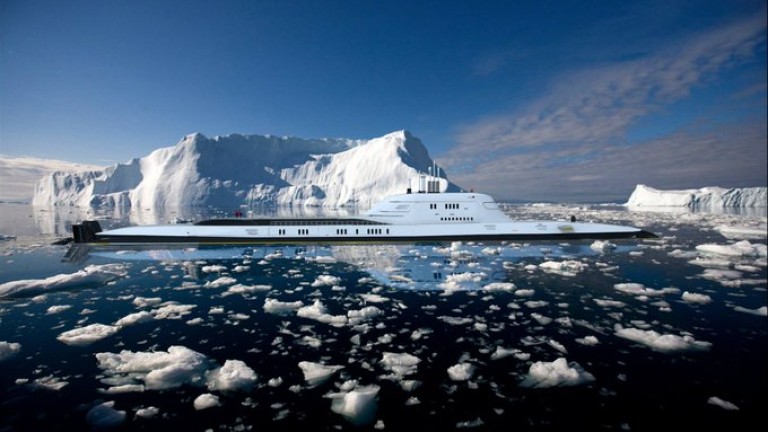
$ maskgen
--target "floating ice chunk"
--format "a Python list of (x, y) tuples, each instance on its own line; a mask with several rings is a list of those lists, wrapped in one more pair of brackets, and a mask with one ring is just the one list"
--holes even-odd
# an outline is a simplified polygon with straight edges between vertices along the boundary
[(482, 290), (487, 291), (506, 291), (510, 292), (515, 291), (516, 287), (513, 283), (507, 282), (494, 282), (483, 286)]
[(307, 382), (309, 386), (314, 387), (323, 383), (326, 381), (337, 371), (344, 368), (344, 366), (332, 365), (325, 365), (321, 363), (317, 363), (305, 361), (301, 361), (298, 365), (303, 372), (305, 381)]
[(583, 338), (576, 338), (575, 341), (583, 345), (589, 346), (593, 346), (598, 344), (599, 342), (598, 338), (592, 335), (589, 335)]
[(564, 353), (562, 354), (567, 354), (568, 352), (564, 345), (558, 342), (553, 339), (548, 340), (548, 345), (549, 345), (558, 351)]
[(336, 276), (328, 275), (319, 275), (311, 285), (313, 287), (330, 286), (337, 285), (341, 283), (341, 278)]
[(345, 393), (336, 393), (326, 396), (333, 399), (331, 408), (333, 412), (341, 415), (348, 421), (356, 426), (360, 426), (373, 423), (377, 409), (377, 397), (380, 387), (376, 385), (369, 385), (355, 388), (355, 389)]
[(596, 299), (596, 298), (592, 300), (597, 304), (602, 307), (616, 307), (620, 308), (626, 306), (626, 303), (625, 303), (621, 301), (606, 299)]
[(256, 292), (268, 291), (273, 288), (269, 285), (250, 285), (236, 284), (228, 288), (226, 292), (222, 293), (222, 296), (226, 296), (235, 294), (239, 294), (243, 295), (246, 294), (250, 294)]
[(137, 409), (135, 413), (136, 417), (145, 418), (152, 418), (158, 415), (160, 411), (157, 407), (151, 406), (149, 407)]
[(279, 315), (285, 315), (290, 313), (304, 306), (303, 302), (298, 300), (293, 302), (283, 302), (275, 299), (267, 298), (264, 303), (263, 310), (268, 313)]
[(384, 314), (382, 310), (374, 306), (368, 306), (358, 310), (351, 310), (347, 312), (348, 319), (351, 325), (357, 325), (363, 322)]
[(112, 383), (120, 381), (124, 384), (132, 384), (143, 383), (147, 389), (156, 390), (175, 388), (185, 384), (203, 385), (205, 374), (209, 368), (210, 362), (206, 356), (183, 346), (170, 346), (167, 352), (160, 351), (154, 352), (133, 352), (125, 350), (118, 353), (96, 353), (95, 356), (98, 362), (98, 367), (105, 371), (106, 378), (101, 381)]
[(469, 363), (459, 363), (448, 368), (447, 371), (450, 379), (454, 381), (465, 381), (470, 379), (473, 375), (475, 370), (475, 366)]
[(101, 390), (101, 392), (109, 394), (117, 394), (135, 392), (142, 392), (145, 390), (145, 386), (138, 384), (125, 384), (123, 385), (118, 385), (110, 387), (105, 390)]
[(449, 292), (463, 290), (473, 290), (478, 288), (478, 283), (488, 278), (486, 273), (480, 272), (465, 272), (462, 273), (447, 275), (444, 282), (438, 285), (438, 287)]
[(595, 240), (590, 246), (591, 249), (596, 251), (606, 253), (604, 252), (609, 252), (616, 249), (617, 245), (607, 240)]
[(755, 239), (766, 238), (768, 235), (768, 229), (764, 227), (759, 228), (749, 227), (731, 226), (721, 225), (714, 228), (727, 238), (734, 239)]
[(682, 300), (687, 303), (696, 304), (707, 304), (712, 302), (710, 295), (696, 293), (692, 293), (685, 291), (682, 295)]
[(86, 421), (95, 428), (109, 428), (114, 427), (123, 423), (126, 417), (126, 412), (121, 410), (116, 410), (114, 407), (115, 401), (108, 401), (97, 405), (91, 408), (86, 415)]
[(750, 309), (738, 306), (737, 306), (733, 308), (735, 312), (736, 311), (755, 315), (760, 316), (768, 316), (768, 307), (764, 306), (761, 307), (756, 309)]
[(158, 297), (154, 298), (137, 297), (133, 299), (132, 303), (136, 306), (140, 308), (151, 306), (158, 304), (162, 302), (162, 299)]
[(192, 309), (196, 308), (196, 305), (191, 305), (177, 304), (174, 302), (170, 302), (162, 306), (154, 309), (149, 312), (154, 316), (155, 319), (180, 319), (184, 316), (190, 314)]
[(227, 276), (222, 276), (213, 281), (209, 281), (204, 284), (204, 288), (219, 288), (237, 283), (237, 279)]
[(732, 270), (709, 269), (705, 269), (703, 274), (700, 276), (705, 279), (723, 282), (724, 281), (731, 281), (740, 279), (742, 277), (742, 273), (738, 271)]
[(202, 410), (222, 405), (220, 404), (219, 397), (210, 393), (204, 393), (195, 398), (193, 402), (193, 406), (197, 411)]
[(44, 292), (59, 291), (75, 288), (79, 289), (85, 287), (102, 285), (119, 278), (126, 274), (125, 266), (121, 264), (105, 264), (103, 265), (90, 265), (77, 272), (69, 274), (61, 274), (42, 279), (33, 279), (13, 281), (0, 284), (0, 298), (9, 298), (25, 296), (33, 296)]
[(257, 377), (254, 371), (243, 362), (239, 360), (227, 360), (222, 367), (209, 372), (207, 379), (207, 383), (209, 390), (221, 390), (225, 391), (248, 390), (255, 384)]
[(0, 361), (7, 359), (19, 353), (21, 349), (21, 344), (13, 342), (0, 341)]
[(765, 257), (768, 253), (768, 247), (764, 244), (752, 244), (747, 240), (743, 240), (730, 245), (706, 244), (696, 246), (696, 249), (701, 252), (705, 253), (735, 257)]
[(653, 330), (643, 330), (636, 328), (622, 328), (618, 323), (615, 327), (615, 335), (647, 346), (656, 351), (665, 353), (669, 353), (685, 351), (704, 351), (709, 349), (712, 343), (704, 341), (698, 341), (689, 335), (680, 336), (671, 334), (660, 334)]
[(536, 388), (543, 388), (565, 386), (576, 386), (592, 382), (596, 379), (592, 374), (584, 370), (581, 366), (574, 362), (568, 363), (564, 356), (552, 362), (536, 362), (530, 366), (528, 373), (520, 384), (521, 387)]
[(87, 345), (110, 336), (118, 331), (120, 327), (96, 323), (84, 327), (76, 328), (62, 333), (56, 338), (60, 341), (66, 344), (80, 346)]
[(535, 320), (541, 325), (547, 325), (551, 323), (553, 319), (537, 313), (533, 313), (532, 312), (531, 317)]
[(712, 405), (718, 406), (726, 410), (731, 411), (738, 411), (739, 407), (732, 403), (715, 396), (711, 396), (707, 402)]
[(578, 273), (588, 268), (588, 264), (574, 260), (568, 260), (560, 262), (549, 261), (539, 264), (539, 268), (547, 272), (559, 274), (566, 276), (574, 276)]
[(119, 327), (132, 325), (147, 322), (154, 320), (154, 316), (150, 312), (146, 311), (139, 311), (141, 312), (132, 313), (123, 317), (116, 321), (114, 325)]
[(637, 296), (645, 296), (649, 297), (654, 296), (661, 296), (666, 294), (677, 293), (680, 291), (678, 288), (670, 287), (659, 289), (646, 288), (643, 284), (637, 283), (621, 283), (617, 284), (614, 284), (614, 289), (618, 291)]
[(71, 308), (71, 305), (53, 305), (55, 306), (51, 306), (46, 310), (46, 314), (56, 314), (64, 311)]
[(512, 349), (504, 348), (500, 346), (497, 346), (496, 349), (490, 358), (493, 360), (501, 359), (516, 354), (523, 352), (518, 349)]
[(464, 317), (438, 316), (437, 319), (452, 325), (463, 325), (473, 323), (474, 321), (472, 318)]
[(317, 263), (324, 264), (332, 264), (337, 262), (336, 258), (335, 258), (331, 256), (318, 256), (313, 258), (309, 257), (306, 259), (309, 261), (313, 261)]
[(338, 327), (346, 325), (348, 321), (347, 317), (342, 315), (335, 316), (328, 314), (326, 309), (320, 300), (316, 300), (312, 306), (305, 306), (298, 309), (297, 316), (312, 319)]
[(69, 383), (61, 378), (51, 375), (46, 375), (48, 376), (41, 377), (34, 380), (34, 384), (38, 386), (43, 387), (50, 390), (57, 391), (68, 385)]
[(377, 294), (365, 293), (364, 294), (360, 294), (360, 297), (365, 301), (371, 303), (381, 303), (385, 302), (390, 301), (390, 299)]
[(411, 354), (403, 353), (384, 352), (380, 362), (385, 369), (391, 371), (397, 379), (402, 379), (402, 377), (415, 373), (417, 370), (418, 365), (422, 360)]
[(227, 267), (223, 265), (206, 265), (208, 266), (203, 266), (201, 267), (201, 271), (205, 273), (219, 273), (227, 270)]

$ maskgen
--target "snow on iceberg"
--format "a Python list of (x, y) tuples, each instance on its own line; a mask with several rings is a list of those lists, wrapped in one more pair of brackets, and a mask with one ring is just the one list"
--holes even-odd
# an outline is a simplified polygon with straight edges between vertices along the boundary
[(625, 206), (632, 207), (686, 207), (690, 208), (705, 207), (717, 208), (732, 207), (768, 207), (768, 188), (764, 187), (736, 188), (708, 187), (697, 189), (671, 190), (659, 190), (641, 184), (636, 186)]
[[(236, 207), (243, 204), (264, 202), (283, 205), (336, 207), (359, 204), (367, 206), (395, 193), (404, 193), (410, 179), (429, 171), (433, 163), (421, 141), (406, 131), (399, 131), (370, 140), (330, 139), (305, 139), (264, 135), (232, 135), (210, 138), (198, 133), (186, 136), (174, 146), (155, 150), (147, 156), (100, 170), (73, 172), (57, 172), (43, 177), (36, 185), (33, 205), (40, 206), (72, 205), (86, 208), (90, 207), (158, 209), (192, 206)], [(443, 189), (458, 190), (457, 186), (443, 178)]]

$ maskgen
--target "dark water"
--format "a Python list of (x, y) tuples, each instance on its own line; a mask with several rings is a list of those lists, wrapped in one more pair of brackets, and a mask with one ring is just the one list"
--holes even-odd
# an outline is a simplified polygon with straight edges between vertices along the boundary
[[(0, 300), (0, 342), (21, 344), (18, 351), (0, 360), (0, 431), (77, 430), (413, 430), (630, 430), (709, 429), (750, 430), (762, 420), (767, 397), (768, 333), (766, 316), (755, 313), (767, 304), (765, 238), (749, 238), (750, 254), (743, 256), (706, 255), (695, 246), (705, 244), (731, 245), (744, 239), (725, 237), (715, 228), (724, 224), (761, 228), (765, 218), (734, 215), (663, 215), (590, 209), (536, 208), (530, 215), (555, 218), (576, 212), (580, 218), (635, 224), (658, 233), (661, 239), (614, 242), (615, 249), (595, 250), (591, 242), (504, 244), (382, 245), (363, 247), (288, 247), (128, 250), (103, 248), (78, 251), (64, 262), (69, 247), (45, 245), (68, 222), (66, 217), (47, 225), (19, 215), (13, 226), (15, 239), (1, 242), (0, 285), (29, 278), (36, 281)], [(167, 388), (108, 393), (115, 376), (101, 366), (97, 353), (162, 353), (174, 346), (186, 347), (206, 358), (199, 375), (183, 371), (159, 378)], [(560, 358), (595, 378), (567, 385), (561, 378), (534, 388), (522, 386), (535, 362), (550, 365)], [(146, 321), (119, 327), (113, 334), (83, 345), (66, 344), (57, 338), (66, 331), (98, 323), (112, 325), (125, 316), (143, 311), (154, 315)], [(230, 360), (239, 360), (255, 373), (255, 379), (231, 389), (209, 389), (204, 376)], [(619, 328), (658, 333), (674, 341), (697, 341), (676, 350), (665, 350), (619, 336)], [(333, 410), (333, 397), (355, 387), (378, 386), (374, 403), (349, 398), (348, 411), (371, 415), (344, 416)], [(264, 309), (268, 299), (310, 307), (320, 300), (328, 316), (346, 319), (340, 325), (287, 308), (282, 315)], [(306, 381), (299, 364), (303, 361), (343, 367), (317, 386)], [(410, 372), (398, 376), (384, 360), (386, 353), (409, 354), (420, 360)], [(114, 403), (106, 416), (117, 415), (112, 425), (99, 425), (92, 408), (105, 401)], [(218, 397), (219, 405), (197, 411), (192, 402), (204, 392)], [(447, 371), (456, 364), (471, 364), (472, 375), (455, 381)], [(124, 371), (123, 382), (148, 383), (147, 373)], [(102, 266), (99, 275), (76, 280), (71, 276), (89, 266)], [(164, 306), (187, 305), (187, 310), (167, 317), (155, 312)], [(625, 283), (641, 284), (648, 296), (617, 289)], [(683, 292), (707, 296), (708, 302), (685, 301)], [(355, 320), (355, 312), (373, 306), (379, 311)], [(713, 396), (731, 403), (737, 410), (709, 402)], [(561, 272), (545, 271), (546, 261), (561, 264)], [(495, 359), (498, 347), (518, 353)], [(139, 417), (137, 410), (153, 407), (157, 414)]]

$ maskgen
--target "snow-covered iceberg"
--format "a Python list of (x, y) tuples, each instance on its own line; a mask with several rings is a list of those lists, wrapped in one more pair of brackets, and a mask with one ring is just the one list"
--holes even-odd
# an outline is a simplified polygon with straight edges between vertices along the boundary
[[(370, 140), (330, 139), (306, 139), (265, 135), (232, 135), (210, 138), (198, 133), (186, 136), (174, 146), (155, 150), (147, 156), (100, 170), (73, 172), (58, 172), (45, 176), (37, 183), (32, 204), (38, 206), (63, 206), (150, 209), (208, 206), (233, 208), (244, 204), (265, 203), (283, 205), (337, 207), (355, 204), (366, 207), (391, 194), (403, 193), (418, 173), (428, 173), (434, 164), (420, 140), (406, 131), (399, 131)], [(444, 179), (441, 183), (444, 189), (459, 190), (456, 186)]]
[(698, 189), (668, 190), (659, 190), (641, 184), (636, 186), (625, 206), (632, 207), (681, 207), (696, 208), (700, 207), (707, 208), (748, 207), (768, 207), (768, 188), (764, 187), (733, 188), (711, 187), (706, 187)]

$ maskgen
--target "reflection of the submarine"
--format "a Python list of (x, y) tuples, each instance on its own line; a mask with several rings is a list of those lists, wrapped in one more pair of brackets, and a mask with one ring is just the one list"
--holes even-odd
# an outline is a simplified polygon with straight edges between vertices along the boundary
[(379, 283), (395, 288), (420, 290), (449, 289), (471, 290), (481, 288), (490, 282), (506, 282), (508, 271), (524, 261), (576, 259), (580, 257), (605, 253), (621, 253), (635, 249), (635, 245), (611, 245), (606, 248), (596, 248), (594, 244), (546, 243), (470, 243), (454, 242), (427, 244), (314, 245), (301, 246), (291, 245), (281, 246), (277, 245), (257, 247), (229, 246), (171, 247), (163, 245), (149, 246), (107, 246), (73, 245), (64, 259), (68, 261), (84, 261), (91, 257), (98, 257), (112, 261), (184, 261), (197, 260), (216, 261), (246, 259), (270, 260), (279, 259), (303, 259), (309, 262), (330, 264), (339, 262), (352, 265), (367, 273)]

